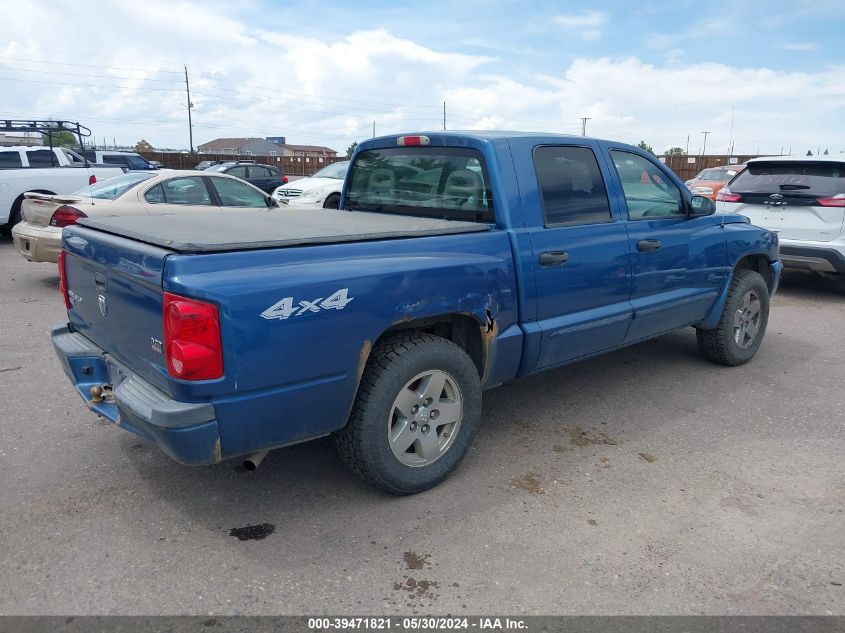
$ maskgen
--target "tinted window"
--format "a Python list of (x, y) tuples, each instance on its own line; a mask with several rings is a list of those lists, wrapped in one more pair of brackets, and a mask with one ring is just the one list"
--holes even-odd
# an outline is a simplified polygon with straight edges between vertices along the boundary
[(685, 215), (680, 191), (656, 165), (642, 156), (624, 151), (615, 150), (610, 153), (623, 188), (630, 219), (643, 219)]
[(537, 147), (534, 151), (534, 161), (543, 208), (546, 226), (566, 224), (582, 224), (608, 221), (612, 218), (605, 186), (593, 151), (588, 148), (574, 147)]
[(261, 166), (250, 166), (249, 169), (249, 178), (268, 178), (274, 175), (268, 168)]
[(145, 194), (145, 200), (151, 203), (163, 203), (165, 202), (163, 190), (161, 184), (158, 184), (148, 190)]
[(151, 167), (149, 163), (144, 159), (139, 156), (129, 155), (125, 157), (127, 160), (129, 168), (137, 170), (150, 169)]
[(22, 167), (22, 160), (18, 151), (0, 151), (0, 168), (15, 168)]
[(209, 193), (201, 177), (182, 177), (167, 180), (146, 192), (145, 199), (152, 203), (163, 203), (181, 205), (212, 205)]
[(102, 154), (102, 163), (107, 164), (115, 164), (129, 167), (129, 164), (126, 156), (110, 154)]
[(247, 169), (245, 166), (236, 166), (225, 170), (225, 173), (238, 178), (247, 179), (247, 172), (246, 174)]
[(477, 150), (462, 148), (403, 147), (364, 151), (359, 154), (351, 167), (350, 187), (346, 195), (346, 209), (461, 220), (494, 222), (492, 198), (483, 158)]
[(43, 150), (29, 150), (26, 152), (30, 167), (50, 167), (58, 164), (58, 162), (55, 158), (54, 154), (48, 149)]
[(251, 186), (230, 178), (219, 177), (215, 177), (211, 179), (218, 193), (222, 207), (234, 207), (267, 208), (267, 199), (262, 193)]
[(769, 162), (753, 162), (748, 164), (747, 168), (730, 183), (731, 192), (752, 193), (764, 193), (793, 192), (797, 194), (822, 195), (834, 195), (845, 192), (845, 163), (834, 162), (784, 161), (773, 161)]

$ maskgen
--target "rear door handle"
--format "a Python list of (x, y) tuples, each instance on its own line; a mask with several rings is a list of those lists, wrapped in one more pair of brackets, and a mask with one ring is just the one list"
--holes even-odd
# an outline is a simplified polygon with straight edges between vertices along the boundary
[(661, 248), (661, 244), (660, 240), (654, 239), (646, 239), (637, 241), (637, 249), (642, 252), (655, 251)]
[(545, 252), (540, 254), (539, 259), (540, 266), (552, 266), (566, 263), (569, 259), (569, 254), (566, 252), (554, 251), (556, 252)]

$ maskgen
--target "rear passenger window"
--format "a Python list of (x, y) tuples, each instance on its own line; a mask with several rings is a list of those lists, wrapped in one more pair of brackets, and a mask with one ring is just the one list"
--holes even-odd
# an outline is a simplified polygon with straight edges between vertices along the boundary
[(7, 168), (18, 168), (22, 167), (22, 160), (18, 151), (0, 151), (0, 169)]
[(612, 219), (607, 192), (593, 151), (589, 148), (566, 146), (544, 146), (535, 148), (533, 155), (546, 226), (554, 226), (606, 222)]
[(27, 151), (27, 157), (30, 167), (50, 167), (58, 164), (58, 162), (55, 158), (53, 152), (48, 149), (41, 150)]
[(271, 172), (267, 168), (259, 166), (250, 166), (249, 169), (249, 178), (268, 178), (272, 176)]

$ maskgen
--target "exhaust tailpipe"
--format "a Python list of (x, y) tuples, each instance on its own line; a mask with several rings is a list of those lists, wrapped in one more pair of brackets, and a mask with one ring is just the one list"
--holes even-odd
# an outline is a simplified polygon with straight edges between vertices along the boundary
[(257, 469), (257, 468), (265, 458), (269, 451), (262, 451), (251, 455), (245, 458), (243, 462), (243, 467), (248, 471), (253, 471)]

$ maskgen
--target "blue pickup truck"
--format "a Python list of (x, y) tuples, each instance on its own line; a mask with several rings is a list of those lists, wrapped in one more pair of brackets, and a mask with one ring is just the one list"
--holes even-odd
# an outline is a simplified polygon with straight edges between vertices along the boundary
[(736, 367), (754, 357), (765, 333), (770, 301), (781, 277), (777, 235), (737, 215), (715, 214), (712, 201), (690, 194), (675, 175), (651, 155), (629, 145), (589, 138), (539, 134), (440, 132), (375, 138), (359, 145), (351, 161), (339, 210), (275, 209), (257, 213), (86, 219), (64, 231), (60, 276), (69, 322), (52, 330), (53, 344), (67, 374), (92, 411), (151, 441), (180, 463), (200, 465), (245, 455), (256, 466), (267, 450), (333, 434), (343, 459), (363, 480), (397, 494), (415, 493), (439, 483), (459, 464), (480, 424), (483, 389), (692, 326), (704, 357)]

